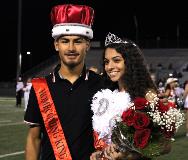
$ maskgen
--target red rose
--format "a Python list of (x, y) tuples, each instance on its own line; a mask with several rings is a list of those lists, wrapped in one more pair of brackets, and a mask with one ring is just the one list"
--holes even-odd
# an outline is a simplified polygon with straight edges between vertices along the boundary
[(136, 130), (135, 134), (134, 135), (134, 143), (136, 147), (141, 148), (145, 148), (147, 145), (150, 137), (151, 131), (150, 129), (145, 129), (141, 130)]
[(144, 113), (137, 112), (136, 114), (135, 112), (134, 119), (134, 124), (133, 125), (135, 129), (141, 129), (145, 128), (149, 125), (150, 121), (147, 115)]
[(122, 117), (123, 122), (128, 126), (129, 126), (133, 125), (134, 121), (134, 119), (133, 119), (135, 111), (132, 109), (128, 109), (128, 110), (123, 112)]
[(177, 108), (176, 103), (168, 101), (168, 105), (169, 109), (171, 106), (173, 108)]
[(134, 100), (135, 109), (137, 110), (141, 110), (144, 109), (147, 104), (148, 101), (144, 98), (140, 97), (136, 97)]
[(164, 112), (168, 111), (170, 106), (168, 102), (167, 104), (162, 102), (162, 101), (159, 100), (159, 104), (158, 107), (160, 112)]

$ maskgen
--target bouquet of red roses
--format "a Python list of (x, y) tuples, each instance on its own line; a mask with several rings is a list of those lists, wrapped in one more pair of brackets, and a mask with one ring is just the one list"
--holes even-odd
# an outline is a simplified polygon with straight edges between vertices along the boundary
[(184, 119), (183, 115), (178, 108), (177, 110), (172, 103), (162, 103), (155, 93), (149, 92), (146, 94), (146, 98), (142, 97), (137, 97), (132, 101), (128, 92), (120, 92), (117, 90), (112, 91), (108, 89), (103, 90), (99, 91), (94, 95), (91, 106), (91, 110), (93, 111), (92, 123), (93, 125), (95, 144), (95, 148), (98, 150), (103, 150), (107, 146), (113, 143), (117, 145), (117, 150), (123, 152), (132, 152), (136, 153), (142, 157), (153, 157), (161, 154), (162, 145), (163, 145), (165, 141), (170, 139), (175, 133), (182, 124)]
[(162, 145), (164, 142), (164, 140), (168, 140), (173, 137), (175, 133), (183, 122), (184, 118), (182, 113), (177, 109), (169, 103), (163, 104), (156, 95), (151, 101), (147, 101), (146, 98), (140, 97), (136, 97), (133, 102), (133, 105), (127, 110), (123, 112), (121, 117), (121, 121), (116, 122), (112, 131), (112, 142), (115, 143), (119, 151), (124, 152), (128, 151), (131, 152), (136, 152), (143, 156), (152, 158), (152, 157), (160, 155), (162, 150)]

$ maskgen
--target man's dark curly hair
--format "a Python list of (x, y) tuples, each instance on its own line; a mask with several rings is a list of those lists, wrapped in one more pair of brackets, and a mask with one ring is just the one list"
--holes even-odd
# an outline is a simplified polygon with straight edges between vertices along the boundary
[(106, 46), (103, 55), (103, 74), (108, 80), (108, 77), (105, 71), (104, 67), (105, 50), (108, 48), (112, 48), (116, 50), (117, 52), (121, 54), (125, 61), (126, 69), (124, 79), (125, 84), (127, 91), (130, 95), (132, 99), (139, 96), (142, 97), (144, 97), (147, 91), (152, 89), (152, 90), (156, 91), (156, 87), (154, 83), (151, 78), (150, 74), (145, 64), (144, 56), (143, 55), (139, 47), (129, 40), (125, 40), (129, 43), (112, 43)]

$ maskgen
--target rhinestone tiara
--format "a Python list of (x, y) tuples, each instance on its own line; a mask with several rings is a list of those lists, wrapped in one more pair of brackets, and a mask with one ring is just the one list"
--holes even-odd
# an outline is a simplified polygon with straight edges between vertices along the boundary
[(105, 46), (106, 46), (113, 43), (129, 43), (126, 41), (124, 41), (120, 38), (114, 34), (113, 34), (109, 32), (107, 36), (106, 37), (105, 42)]
[[(113, 34), (109, 32), (107, 36), (106, 37), (105, 42), (105, 46), (106, 46), (113, 43), (125, 43), (125, 44), (130, 42), (126, 41), (124, 41), (120, 38), (114, 34)], [(133, 45), (136, 46), (136, 44), (132, 42)]]

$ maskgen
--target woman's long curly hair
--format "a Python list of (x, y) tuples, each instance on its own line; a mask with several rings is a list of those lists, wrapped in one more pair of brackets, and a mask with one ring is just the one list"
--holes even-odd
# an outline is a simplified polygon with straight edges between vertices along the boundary
[(105, 66), (104, 61), (105, 55), (105, 51), (107, 48), (111, 48), (116, 50), (117, 52), (121, 54), (125, 61), (126, 69), (124, 77), (124, 80), (127, 92), (129, 93), (132, 99), (139, 96), (140, 97), (144, 97), (146, 93), (148, 90), (152, 90), (156, 91), (156, 87), (154, 83), (151, 78), (150, 74), (145, 64), (145, 60), (141, 51), (138, 46), (133, 43), (132, 41), (128, 40), (125, 41), (129, 43), (112, 43), (106, 46), (103, 55), (103, 75), (108, 79), (109, 79), (105, 71)]

